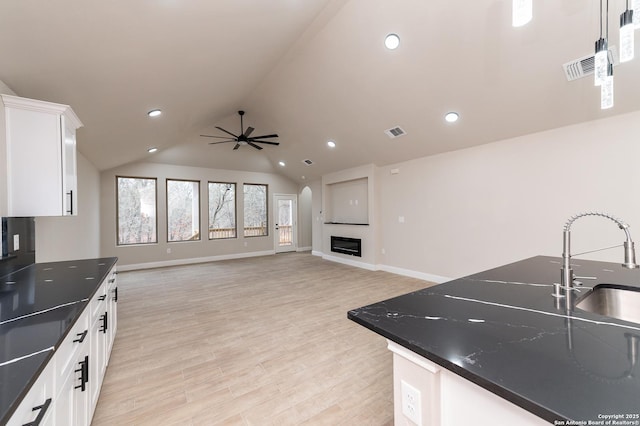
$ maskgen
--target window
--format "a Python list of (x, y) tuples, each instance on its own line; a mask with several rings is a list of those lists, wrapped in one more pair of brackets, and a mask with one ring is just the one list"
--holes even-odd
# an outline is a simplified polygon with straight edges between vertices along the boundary
[(123, 245), (157, 243), (156, 190), (156, 178), (116, 177), (117, 183), (116, 187), (117, 195), (117, 245)]
[(167, 238), (169, 242), (182, 241), (189, 241), (200, 240), (200, 224), (199, 181), (175, 180), (167, 179)]
[(244, 237), (259, 236), (264, 236), (268, 235), (267, 216), (267, 185), (255, 184), (244, 184)]
[(208, 182), (209, 211), (208, 230), (209, 235), (209, 239), (213, 239), (236, 238), (236, 205), (235, 201), (236, 183), (226, 183)]

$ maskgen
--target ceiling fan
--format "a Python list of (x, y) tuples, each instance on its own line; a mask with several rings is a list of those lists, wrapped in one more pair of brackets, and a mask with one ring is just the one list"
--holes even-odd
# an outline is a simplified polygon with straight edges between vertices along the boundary
[(232, 137), (227, 136), (199, 135), (203, 137), (207, 137), (225, 139), (225, 140), (209, 143), (211, 144), (220, 144), (224, 143), (235, 142), (233, 150), (237, 150), (241, 146), (248, 145), (260, 150), (264, 149), (258, 144), (279, 145), (279, 142), (268, 141), (262, 139), (268, 139), (278, 137), (278, 134), (271, 134), (251, 137), (252, 132), (254, 131), (254, 127), (248, 127), (244, 132), (243, 121), (243, 116), (246, 111), (238, 111), (241, 121), (241, 135), (236, 135), (218, 126), (214, 126)]

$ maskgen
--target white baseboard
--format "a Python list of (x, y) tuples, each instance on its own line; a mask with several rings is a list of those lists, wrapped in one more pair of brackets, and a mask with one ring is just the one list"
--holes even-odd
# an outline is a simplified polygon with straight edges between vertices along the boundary
[(299, 247), (295, 250), (298, 252), (301, 252), (312, 251), (312, 247), (308, 246), (310, 247)]
[(314, 250), (313, 249), (311, 254), (314, 256), (322, 257), (324, 256), (323, 252)]
[(375, 265), (346, 258), (339, 257), (327, 255), (323, 255), (322, 258), (325, 260), (327, 260), (352, 266), (358, 267), (364, 269), (372, 271), (376, 271), (377, 269)]
[(123, 265), (118, 264), (118, 270), (123, 272), (137, 270), (150, 269), (170, 266), (174, 266), (194, 264), (225, 260), (272, 255), (276, 254), (274, 250), (269, 250), (267, 251), (262, 251), (242, 253), (205, 257), (184, 259), (180, 259), (164, 261), (135, 264)]
[(405, 269), (391, 266), (379, 264), (376, 269), (399, 275), (420, 279), (438, 284), (450, 281), (453, 279), (433, 274), (426, 273)]

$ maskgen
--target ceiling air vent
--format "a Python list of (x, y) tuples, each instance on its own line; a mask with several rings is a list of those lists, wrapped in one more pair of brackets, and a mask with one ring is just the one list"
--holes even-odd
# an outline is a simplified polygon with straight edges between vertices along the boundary
[(313, 164), (313, 161), (309, 159), (306, 159), (304, 160), (301, 161), (306, 165), (309, 166)]
[[(571, 81), (594, 74), (594, 55), (591, 54), (564, 64), (563, 67), (567, 80)], [(608, 52), (609, 56), (609, 60), (615, 66), (619, 65), (619, 56), (616, 46), (611, 46)]]
[(391, 138), (396, 138), (405, 135), (406, 133), (403, 129), (398, 126), (395, 127), (387, 130), (385, 130), (385, 134)]

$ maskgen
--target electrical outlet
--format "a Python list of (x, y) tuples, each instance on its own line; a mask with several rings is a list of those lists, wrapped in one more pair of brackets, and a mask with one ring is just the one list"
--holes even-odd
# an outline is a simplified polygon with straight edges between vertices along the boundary
[(20, 247), (20, 238), (19, 234), (14, 234), (13, 239), (13, 249), (14, 251), (18, 251)]
[(406, 417), (418, 426), (422, 426), (421, 409), (421, 396), (420, 391), (404, 381), (401, 381), (401, 390), (402, 412)]
[(167, 254), (171, 254), (171, 248), (167, 248), (166, 250)]

